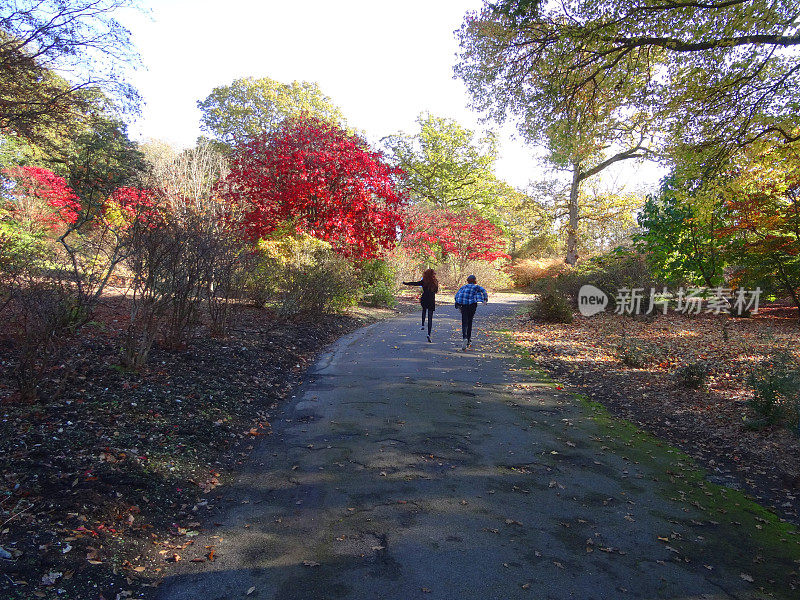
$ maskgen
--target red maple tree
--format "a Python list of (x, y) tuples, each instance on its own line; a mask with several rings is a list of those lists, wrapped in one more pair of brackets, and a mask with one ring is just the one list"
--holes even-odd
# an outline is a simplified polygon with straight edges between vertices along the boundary
[(115, 190), (104, 204), (105, 212), (105, 221), (123, 228), (128, 228), (137, 222), (150, 228), (156, 227), (163, 224), (164, 218), (161, 207), (157, 205), (155, 192), (151, 190), (129, 187), (120, 187)]
[(26, 227), (58, 229), (61, 225), (72, 225), (77, 221), (81, 208), (77, 197), (64, 179), (46, 168), (32, 166), (6, 168), (2, 172), (12, 183), (9, 192), (12, 198), (12, 205), (10, 211), (12, 217)]
[(401, 210), (405, 199), (395, 185), (400, 171), (386, 163), (382, 154), (371, 150), (363, 139), (336, 126), (313, 119), (286, 121), (276, 130), (253, 139), (235, 151), (231, 173), (224, 182), (225, 196), (241, 207), (245, 229), (250, 238), (257, 239), (288, 227), (328, 242), (337, 253), (356, 258), (369, 258), (396, 242), (398, 229), (402, 226)]
[(404, 247), (423, 262), (436, 263), (451, 259), (464, 260), (480, 260), (490, 262), (503, 258), (510, 258), (504, 250), (505, 246), (501, 229), (473, 210), (455, 212), (442, 209), (434, 209), (426, 211), (413, 211), (406, 215), (403, 242)]

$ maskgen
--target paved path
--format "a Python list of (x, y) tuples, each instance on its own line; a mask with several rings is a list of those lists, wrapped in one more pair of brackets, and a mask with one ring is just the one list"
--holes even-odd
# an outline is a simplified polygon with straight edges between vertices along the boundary
[[(682, 498), (669, 499), (662, 489), (663, 461), (636, 460), (636, 448), (608, 442), (589, 410), (567, 394), (536, 380), (482, 330), (512, 313), (520, 299), (511, 297), (478, 308), (474, 349), (461, 353), (456, 311), (447, 305), (437, 308), (433, 344), (427, 344), (416, 317), (406, 316), (375, 324), (341, 340), (318, 362), (304, 388), (273, 424), (275, 432), (256, 449), (237, 485), (227, 491), (228, 507), (212, 519), (221, 523), (195, 545), (214, 544), (217, 561), (200, 565), (185, 564), (159, 588), (163, 600), (212, 600), (248, 597), (281, 600), (360, 599), (483, 599), (748, 598), (755, 588), (741, 564), (727, 555), (737, 555), (736, 536), (712, 545), (714, 523)], [(689, 541), (695, 555), (683, 549)]]

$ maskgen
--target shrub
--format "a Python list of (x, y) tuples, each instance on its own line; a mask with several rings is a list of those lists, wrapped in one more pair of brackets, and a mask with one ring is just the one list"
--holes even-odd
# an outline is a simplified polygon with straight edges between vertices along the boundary
[(281, 295), (278, 311), (282, 316), (290, 316), (305, 312), (316, 313), (340, 310), (355, 304), (358, 297), (358, 287), (348, 261), (337, 255), (329, 248), (318, 248), (310, 254), (310, 262), (286, 265), (283, 274)]
[(684, 387), (692, 389), (698, 389), (704, 384), (708, 377), (709, 373), (708, 365), (703, 361), (695, 361), (678, 368), (674, 374), (678, 383)]
[(525, 288), (535, 285), (538, 280), (545, 279), (552, 280), (569, 268), (562, 259), (553, 259), (526, 259), (514, 261), (511, 265), (508, 266), (507, 271), (511, 278), (514, 287), (521, 288)]
[(786, 350), (778, 350), (758, 364), (749, 375), (747, 380), (754, 393), (748, 403), (755, 417), (747, 421), (746, 426), (753, 428), (759, 428), (774, 425), (781, 422), (788, 422), (797, 427), (800, 408), (800, 363), (794, 355)]
[(395, 281), (396, 271), (390, 263), (382, 259), (370, 259), (361, 264), (358, 279), (358, 283), (362, 300), (372, 306), (381, 306), (394, 307), (397, 302), (395, 295), (396, 285)]
[(362, 298), (364, 302), (374, 307), (381, 306), (392, 308), (397, 305), (397, 301), (394, 288), (389, 286), (384, 282), (377, 282), (361, 289)]
[(627, 366), (635, 368), (644, 368), (657, 360), (658, 351), (644, 344), (624, 340), (617, 348), (616, 356), (620, 360)]
[(528, 310), (529, 317), (533, 320), (554, 323), (571, 323), (573, 320), (573, 314), (570, 304), (560, 295), (556, 293), (550, 293), (545, 295), (533, 302)]
[(69, 336), (84, 317), (73, 291), (67, 286), (61, 286), (51, 283), (30, 282), (26, 285), (19, 287), (9, 303), (9, 319), (16, 350), (16, 360), (15, 375), (21, 401), (32, 402), (38, 399), (43, 383), (54, 367), (60, 361)]
[(610, 297), (611, 305), (607, 308), (613, 311), (613, 301), (619, 289), (623, 287), (632, 288), (636, 287), (645, 289), (641, 310), (645, 312), (651, 286), (659, 289), (663, 286), (653, 275), (644, 256), (625, 248), (619, 248), (610, 252), (596, 256), (580, 263), (575, 267), (564, 271), (553, 277), (544, 277), (533, 282), (532, 291), (539, 292), (553, 288), (566, 297), (576, 300), (578, 292), (583, 285), (590, 284), (602, 290)]

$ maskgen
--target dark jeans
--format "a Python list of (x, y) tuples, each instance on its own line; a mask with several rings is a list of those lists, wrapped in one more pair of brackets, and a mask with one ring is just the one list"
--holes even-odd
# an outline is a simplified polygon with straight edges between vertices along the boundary
[(473, 320), (477, 307), (477, 303), (472, 303), (474, 304), (465, 305), (461, 307), (462, 319), (462, 336), (464, 339), (471, 340), (472, 326)]
[(428, 335), (431, 336), (432, 326), (432, 319), (434, 311), (435, 310), (422, 307), (422, 326), (424, 327), (426, 319), (426, 311), (428, 316)]

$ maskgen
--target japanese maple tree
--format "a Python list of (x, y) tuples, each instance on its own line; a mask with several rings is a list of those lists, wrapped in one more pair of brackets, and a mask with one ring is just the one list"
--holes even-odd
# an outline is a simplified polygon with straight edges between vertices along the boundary
[(372, 257), (396, 242), (398, 229), (403, 223), (401, 211), (405, 199), (396, 186), (399, 170), (386, 163), (382, 154), (371, 150), (363, 139), (336, 126), (315, 119), (285, 120), (276, 130), (252, 139), (238, 148), (234, 155), (231, 172), (225, 181), (225, 195), (242, 208), (245, 229), (249, 237), (256, 239), (289, 228), (329, 242), (334, 250), (343, 255), (359, 259)]
[(81, 208), (77, 197), (64, 179), (47, 169), (33, 166), (5, 168), (2, 174), (12, 182), (9, 191), (11, 198), (10, 217), (22, 227), (31, 230), (39, 230), (56, 229), (63, 225), (71, 225), (77, 221)]
[(450, 262), (455, 280), (461, 280), (468, 262), (473, 260), (492, 262), (502, 258), (511, 258), (505, 251), (505, 241), (502, 237), (502, 230), (475, 210), (451, 211), (442, 209), (423, 210), (419, 209), (407, 212), (402, 246), (421, 262), (427, 264)]

